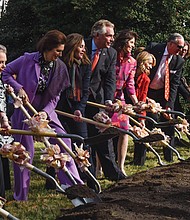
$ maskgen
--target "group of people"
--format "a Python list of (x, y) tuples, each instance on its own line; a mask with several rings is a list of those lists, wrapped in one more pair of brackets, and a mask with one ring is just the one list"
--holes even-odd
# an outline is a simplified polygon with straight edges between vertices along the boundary
[[(107, 20), (98, 20), (91, 28), (91, 38), (85, 39), (81, 34), (75, 33), (69, 34), (67, 37), (61, 32), (57, 30), (48, 31), (37, 44), (37, 52), (27, 53), (8, 64), (2, 71), (2, 79), (3, 83), (10, 85), (18, 96), (25, 102), (29, 101), (36, 110), (38, 111), (42, 118), (49, 120), (49, 125), (58, 133), (68, 133), (77, 134), (85, 138), (94, 136), (99, 134), (99, 129), (93, 125), (85, 123), (81, 119), (82, 116), (91, 119), (101, 110), (98, 107), (87, 105), (87, 101), (103, 104), (114, 109), (114, 100), (120, 100), (122, 104), (131, 103), (135, 105), (141, 101), (146, 102), (147, 97), (151, 98), (160, 103), (164, 109), (174, 109), (174, 105), (178, 91), (179, 86), (182, 80), (181, 76), (184, 59), (179, 55), (185, 47), (185, 42), (183, 36), (177, 33), (171, 34), (168, 39), (167, 43), (153, 43), (141, 48), (133, 57), (132, 53), (138, 36), (136, 32), (129, 30), (123, 30), (117, 34), (114, 40), (114, 24)], [(115, 181), (127, 178), (124, 167), (127, 152), (128, 138), (127, 134), (120, 134), (118, 138), (106, 140), (98, 144), (93, 144), (84, 146), (90, 153), (90, 159), (91, 165), (90, 170), (94, 176), (101, 165), (105, 178)], [(30, 179), (30, 172), (26, 168), (22, 169), (14, 162), (14, 200), (27, 200), (28, 196)], [(84, 184), (87, 180), (87, 185), (92, 188), (94, 187), (92, 182), (85, 177), (72, 158), (66, 165), (69, 171), (78, 184)], [(14, 141), (20, 142), (30, 153), (30, 163), (32, 163), (34, 155), (34, 142), (32, 136), (14, 135)], [(25, 118), (23, 112), (19, 109), (15, 109), (11, 119), (11, 126), (16, 129), (22, 129), (27, 130), (28, 126), (23, 122)], [(117, 112), (110, 114), (112, 124), (124, 129), (128, 130), (130, 122), (128, 116)], [(144, 165), (146, 152), (146, 147), (142, 144), (135, 144), (134, 153), (134, 165)], [(64, 172), (61, 169), (57, 174), (61, 185), (65, 188), (73, 184)], [(75, 120), (56, 114), (56, 109), (76, 115)], [(7, 111), (3, 108), (2, 113), (1, 122), (2, 127), (9, 128), (5, 112)], [(171, 138), (171, 146), (174, 136), (174, 127), (170, 126), (164, 130)], [(167, 161), (172, 161), (172, 152), (168, 149), (164, 148), (164, 156)], [(73, 144), (69, 138), (62, 139), (68, 147), (73, 150)], [(0, 195), (4, 197), (4, 183), (0, 180)], [(46, 172), (55, 177), (55, 170), (48, 167)], [(166, 78), (166, 59), (169, 65), (169, 78)], [(59, 144), (56, 139), (50, 138), (49, 141), (52, 144)], [(145, 119), (139, 119), (142, 126), (145, 126)], [(46, 188), (48, 189), (52, 187), (47, 181)], [(166, 116), (155, 120), (167, 120)], [(169, 81), (169, 90), (164, 83)], [(4, 169), (0, 160), (0, 171)], [(64, 152), (64, 147), (60, 146), (62, 152)], [(3, 181), (2, 171), (0, 178)], [(143, 116), (147, 113), (142, 112)], [(156, 115), (150, 115), (155, 118)]]

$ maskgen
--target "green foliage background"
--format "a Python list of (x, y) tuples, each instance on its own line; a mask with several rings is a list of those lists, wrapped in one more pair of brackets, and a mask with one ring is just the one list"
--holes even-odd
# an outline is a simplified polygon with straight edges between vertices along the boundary
[(78, 32), (82, 34), (86, 37), (90, 34), (90, 30), (94, 22), (102, 18), (108, 19), (114, 23), (116, 28), (116, 32), (126, 28), (132, 29), (138, 33), (140, 37), (136, 45), (144, 45), (149, 41), (162, 41), (166, 39), (169, 33), (174, 32), (179, 32), (185, 36), (185, 38), (189, 40), (190, 12), (190, 0), (135, 0), (131, 1), (99, 0), (29, 0), (9, 0), (6, 10), (1, 19), (0, 24), (1, 35), (0, 36), (0, 42), (8, 47), (9, 55), (9, 59), (11, 60), (17, 57), (25, 51), (31, 51), (35, 50), (35, 45), (38, 39), (47, 31), (51, 29), (58, 29), (67, 34), (74, 32)]
[[(160, 42), (165, 41), (170, 33), (174, 32), (178, 32), (184, 35), (185, 39), (190, 41), (190, 0), (130, 0), (132, 1), (98, 0), (17, 0), (9, 0), (8, 5), (0, 20), (0, 43), (8, 47), (8, 60), (10, 61), (16, 58), (26, 52), (30, 52), (35, 51), (35, 46), (37, 42), (46, 31), (53, 29), (58, 29), (66, 34), (77, 32), (87, 37), (90, 35), (91, 26), (98, 20), (102, 18), (107, 19), (114, 23), (116, 33), (123, 29), (130, 29), (136, 31), (139, 36), (136, 46), (144, 46), (150, 41), (155, 41)], [(189, 72), (190, 66), (189, 62), (187, 62), (184, 74), (187, 78), (188, 82), (190, 82)], [(190, 107), (185, 105), (185, 110)]]

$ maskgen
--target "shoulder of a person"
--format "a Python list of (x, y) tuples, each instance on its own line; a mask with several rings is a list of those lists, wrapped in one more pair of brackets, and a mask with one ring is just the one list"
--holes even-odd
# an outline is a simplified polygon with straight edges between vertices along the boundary
[(129, 58), (131, 63), (137, 63), (136, 59), (134, 57), (130, 56)]
[(59, 58), (57, 58), (56, 63), (59, 65), (65, 67), (63, 68), (67, 68), (65, 63)]
[(81, 63), (80, 65), (80, 69), (87, 69), (91, 68), (91, 64), (90, 63), (88, 64)]
[(83, 40), (87, 43), (91, 43), (92, 41), (92, 37), (88, 37)]
[(112, 47), (108, 47), (110, 48), (105, 48), (104, 47), (103, 52), (107, 53), (110, 57), (116, 57), (117, 55), (117, 51)]
[(34, 60), (36, 62), (40, 61), (39, 60), (39, 52), (34, 52), (28, 53), (30, 52), (26, 52), (21, 56), (18, 58), (24, 60), (22, 61), (27, 61)]
[(90, 48), (92, 45), (92, 38), (90, 37), (86, 38), (84, 40), (87, 48)]
[(113, 53), (117, 53), (117, 52), (113, 47), (109, 47), (108, 49), (107, 47), (107, 50)]
[(178, 62), (183, 63), (185, 63), (184, 57), (183, 59), (180, 55), (176, 55)]
[(30, 52), (32, 53), (28, 52), (26, 52), (22, 55), (25, 57), (34, 57), (39, 56), (39, 52)]
[(150, 82), (150, 79), (148, 75), (147, 76), (147, 72), (146, 74), (145, 72), (141, 74), (143, 74), (143, 79), (147, 81), (148, 82)]
[(167, 46), (166, 45), (166, 43), (150, 42), (149, 42), (146, 47), (147, 50), (155, 49), (159, 48)]

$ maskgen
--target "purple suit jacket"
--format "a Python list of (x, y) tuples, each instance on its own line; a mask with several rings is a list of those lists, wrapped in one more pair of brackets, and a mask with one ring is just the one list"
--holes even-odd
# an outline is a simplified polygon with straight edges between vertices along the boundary
[[(17, 94), (19, 90), (23, 87), (29, 98), (31, 105), (36, 97), (36, 92), (38, 87), (38, 83), (40, 74), (39, 57), (39, 52), (35, 52), (33, 53), (26, 53), (22, 56), (8, 64), (2, 73), (2, 78), (3, 82), (12, 86), (16, 94)], [(39, 102), (35, 107), (37, 111), (45, 111), (48, 115), (50, 120), (56, 124), (60, 126), (61, 125), (54, 110), (60, 97), (60, 92), (66, 89), (70, 84), (68, 72), (65, 64), (58, 58), (56, 61), (56, 66), (50, 82)], [(24, 129), (23, 124), (22, 126), (23, 114), (18, 109), (13, 115), (12, 119), (13, 127)], [(14, 74), (16, 74), (16, 81), (13, 77)]]

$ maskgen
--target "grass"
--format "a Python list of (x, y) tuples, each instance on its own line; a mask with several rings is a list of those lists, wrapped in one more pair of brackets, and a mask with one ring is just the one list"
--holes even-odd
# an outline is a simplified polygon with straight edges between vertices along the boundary
[[(22, 220), (52, 220), (61, 215), (60, 209), (67, 209), (73, 207), (72, 203), (67, 199), (65, 195), (57, 193), (55, 190), (45, 190), (44, 186), (45, 184), (45, 179), (42, 177), (32, 172), (31, 175), (31, 179), (29, 195), (28, 201), (22, 202), (12, 200), (13, 194), (12, 190), (6, 191), (6, 198), (8, 201), (5, 205), (5, 210), (6, 210), (16, 217)], [(155, 156), (152, 152), (147, 152), (147, 158), (146, 162), (144, 166), (135, 166), (128, 164), (133, 158), (133, 143), (131, 139), (130, 139), (125, 169), (128, 176), (132, 175), (138, 172), (144, 171), (153, 167), (158, 166), (157, 160)], [(33, 165), (45, 171), (45, 164), (40, 163), (40, 149), (44, 146), (40, 143), (36, 143), (35, 146), (36, 151), (35, 154)], [(190, 153), (190, 148), (178, 147), (177, 149), (180, 153), (181, 156), (185, 159), (189, 157)], [(116, 182), (109, 181), (105, 179), (99, 179), (100, 183), (103, 190), (114, 184)], [(155, 148), (163, 159), (162, 148)], [(178, 162), (177, 156), (174, 156), (174, 162)], [(11, 177), (13, 176), (12, 169), (11, 171)], [(12, 181), (13, 184), (13, 178)]]

